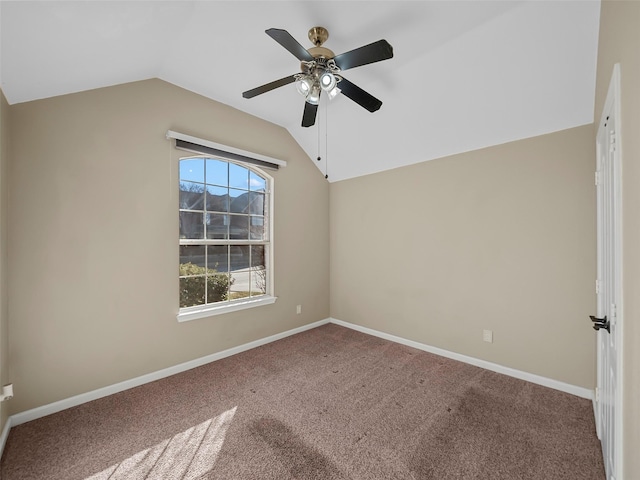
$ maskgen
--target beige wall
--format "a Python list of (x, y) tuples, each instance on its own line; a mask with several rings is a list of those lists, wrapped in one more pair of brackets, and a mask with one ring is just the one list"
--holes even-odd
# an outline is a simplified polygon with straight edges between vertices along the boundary
[[(7, 174), (9, 135), (9, 107), (4, 95), (0, 89), (0, 385), (10, 384), (9, 373), (8, 319), (7, 286), (7, 249), (8, 191)], [(9, 404), (3, 401), (0, 405), (0, 433), (4, 427), (8, 416)]]
[(603, 1), (601, 8), (601, 19), (599, 43), (597, 85), (595, 118), (599, 121), (604, 104), (614, 64), (620, 62), (621, 74), (621, 128), (619, 132), (621, 138), (623, 186), (623, 261), (624, 381), (623, 393), (624, 479), (640, 478), (640, 407), (640, 290), (640, 87), (640, 1)]
[[(595, 206), (593, 129), (591, 125), (331, 184), (330, 232), (331, 264), (331, 317), (582, 387), (593, 388), (595, 380), (595, 339), (588, 317), (595, 307)], [(494, 344), (482, 342), (483, 329), (494, 330)]]
[[(11, 410), (12, 414), (112, 384), (326, 318), (329, 314), (328, 183), (285, 129), (156, 79), (11, 106), (9, 249), (9, 314), (13, 381), (16, 393)], [(275, 173), (275, 282), (278, 300), (275, 304), (210, 318), (178, 323), (177, 238), (177, 165), (171, 162), (172, 149), (164, 134), (170, 129), (288, 161), (288, 166)], [(303, 305), (301, 316), (295, 313), (297, 303)]]

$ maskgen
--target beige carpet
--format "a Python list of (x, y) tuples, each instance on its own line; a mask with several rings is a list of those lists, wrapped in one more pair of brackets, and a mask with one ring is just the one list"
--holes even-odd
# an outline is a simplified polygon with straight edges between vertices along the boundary
[(326, 325), (262, 347), (152, 383), (12, 428), (0, 466), (2, 480), (51, 479), (367, 479), (605, 480), (590, 401), (380, 339), (334, 325)]

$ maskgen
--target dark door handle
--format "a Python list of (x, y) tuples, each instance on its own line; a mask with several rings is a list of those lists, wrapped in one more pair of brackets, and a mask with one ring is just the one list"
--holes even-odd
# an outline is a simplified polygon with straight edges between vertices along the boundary
[(590, 318), (593, 323), (593, 327), (596, 331), (602, 329), (600, 328), (605, 329), (609, 334), (610, 332), (610, 322), (608, 321), (606, 316), (603, 318), (598, 318), (594, 316), (590, 316)]

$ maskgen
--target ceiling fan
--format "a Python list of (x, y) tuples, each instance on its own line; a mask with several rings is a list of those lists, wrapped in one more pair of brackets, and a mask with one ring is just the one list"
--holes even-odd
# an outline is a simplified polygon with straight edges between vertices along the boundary
[(322, 46), (328, 38), (329, 34), (325, 28), (320, 26), (309, 29), (308, 36), (315, 47), (306, 49), (285, 30), (273, 28), (266, 30), (266, 33), (301, 61), (301, 73), (294, 74), (247, 91), (242, 94), (244, 98), (251, 98), (288, 84), (295, 82), (298, 91), (305, 99), (305, 103), (302, 121), (302, 127), (314, 126), (321, 93), (325, 92), (329, 98), (333, 98), (340, 92), (370, 112), (375, 112), (381, 107), (382, 102), (346, 79), (341, 72), (348, 69), (392, 58), (393, 54), (393, 47), (384, 39), (341, 54), (336, 56), (332, 51)]

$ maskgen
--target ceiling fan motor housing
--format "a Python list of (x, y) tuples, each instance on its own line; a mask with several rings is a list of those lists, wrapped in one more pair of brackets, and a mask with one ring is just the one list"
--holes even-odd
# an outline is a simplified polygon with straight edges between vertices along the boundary
[(308, 49), (308, 52), (315, 58), (322, 58), (330, 59), (334, 57), (336, 57), (335, 56), (334, 52), (329, 49), (324, 47), (319, 46), (317, 47), (313, 47)]

